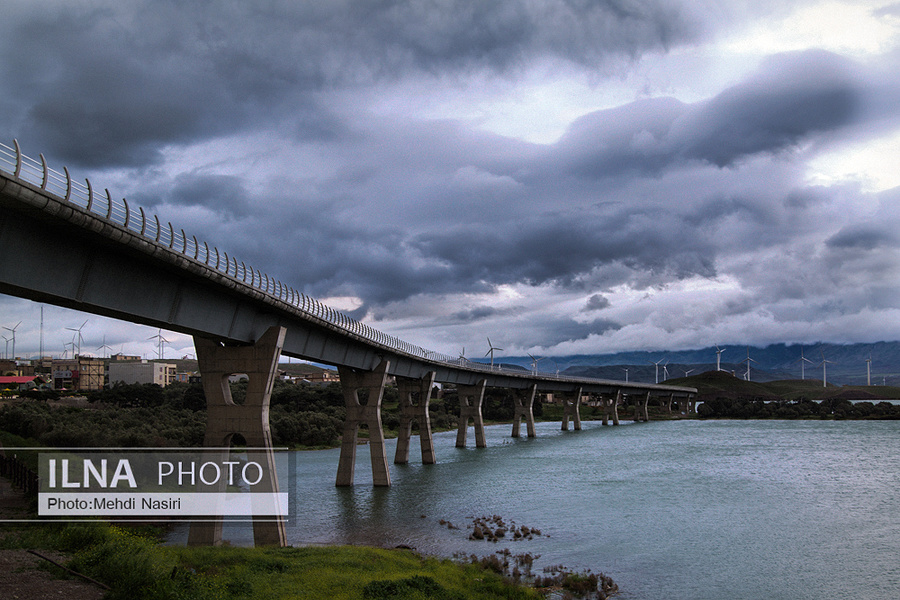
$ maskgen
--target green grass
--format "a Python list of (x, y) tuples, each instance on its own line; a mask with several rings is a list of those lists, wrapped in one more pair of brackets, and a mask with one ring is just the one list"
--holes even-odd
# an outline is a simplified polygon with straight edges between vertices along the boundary
[(497, 574), (475, 565), (422, 556), (410, 551), (349, 546), (339, 547), (263, 548), (211, 547), (173, 547), (160, 545), (150, 530), (118, 527), (99, 522), (95, 523), (24, 528), (2, 540), (5, 547), (50, 548), (69, 553), (72, 557), (67, 566), (110, 586), (108, 600), (205, 599), (247, 599), (374, 600), (385, 599), (436, 600), (525, 599), (542, 597), (533, 589), (514, 585)]

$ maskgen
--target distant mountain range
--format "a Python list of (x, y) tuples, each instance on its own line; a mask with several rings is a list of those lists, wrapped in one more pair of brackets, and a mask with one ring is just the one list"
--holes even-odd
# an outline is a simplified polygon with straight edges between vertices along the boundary
[[(900, 385), (900, 342), (878, 342), (876, 343), (843, 345), (823, 343), (799, 345), (774, 344), (763, 348), (731, 345), (719, 346), (721, 353), (721, 368), (743, 378), (747, 370), (747, 358), (749, 350), (751, 380), (761, 382), (785, 379), (822, 379), (824, 357), (827, 382), (844, 385), (867, 385), (867, 359), (871, 359), (871, 385)], [(578, 375), (620, 380), (630, 381), (652, 383), (656, 382), (658, 362), (659, 381), (684, 377), (687, 372), (693, 375), (716, 369), (716, 346), (696, 350), (676, 351), (626, 352), (610, 354), (579, 355), (543, 358), (538, 364), (539, 371)], [(502, 365), (532, 368), (532, 357), (502, 357)], [(801, 353), (806, 360), (801, 373)]]

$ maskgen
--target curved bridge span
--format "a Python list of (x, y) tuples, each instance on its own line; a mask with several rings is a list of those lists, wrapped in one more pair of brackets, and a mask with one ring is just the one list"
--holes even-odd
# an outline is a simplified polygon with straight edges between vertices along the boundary
[[(407, 462), (409, 447), (409, 425), (414, 418), (420, 422), (423, 462), (435, 463), (427, 409), (433, 383), (455, 384), (460, 396), (461, 416), (457, 445), (465, 446), (469, 419), (475, 422), (476, 446), (484, 446), (481, 404), (485, 388), (503, 388), (514, 391), (516, 416), (512, 434), (517, 437), (521, 419), (526, 420), (530, 437), (534, 435), (531, 407), (537, 392), (553, 393), (566, 407), (565, 429), (570, 416), (580, 429), (578, 407), (584, 396), (602, 404), (617, 422), (616, 408), (624, 395), (640, 397), (645, 405), (651, 396), (660, 396), (690, 407), (695, 388), (565, 376), (492, 367), (421, 348), (350, 318), (171, 225), (122, 200), (114, 201), (108, 189), (99, 194), (86, 179), (83, 183), (49, 168), (42, 154), (38, 161), (23, 155), (16, 142), (13, 148), (0, 143), (0, 257), (0, 293), (193, 335), (209, 409), (206, 445), (227, 446), (235, 432), (244, 435), (248, 445), (271, 448), (267, 405), (280, 354), (337, 366), (348, 410), (336, 485), (352, 485), (358, 427), (369, 426), (374, 485), (391, 485), (380, 425), (380, 399), (387, 378), (396, 376), (403, 414), (396, 462)], [(245, 405), (234, 405), (225, 382), (232, 373), (247, 373), (251, 378)], [(257, 542), (284, 543), (283, 526), (279, 535), (263, 527)], [(191, 533), (196, 543), (210, 543), (215, 533)], [(359, 391), (366, 391), (368, 402), (359, 402)]]

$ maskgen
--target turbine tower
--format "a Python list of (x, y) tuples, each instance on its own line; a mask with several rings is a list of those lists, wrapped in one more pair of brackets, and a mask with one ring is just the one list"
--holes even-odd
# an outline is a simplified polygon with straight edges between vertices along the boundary
[(749, 346), (747, 348), (747, 357), (743, 362), (747, 362), (747, 369), (745, 375), (745, 380), (749, 382), (751, 379), (751, 362), (758, 362), (750, 357)]
[(659, 365), (663, 360), (664, 359), (660, 359), (659, 361), (654, 362), (650, 362), (650, 364), (654, 364), (655, 366), (655, 383), (658, 384), (659, 382)]
[(796, 362), (800, 362), (801, 366), (801, 380), (805, 380), (805, 363), (813, 364), (811, 360), (805, 358), (803, 354), (803, 349), (801, 345), (801, 356)]
[(162, 360), (164, 351), (164, 344), (170, 343), (170, 341), (163, 337), (160, 329), (157, 335), (146, 338), (149, 340), (158, 339), (158, 359)]
[(489, 354), (491, 359), (490, 365), (492, 372), (494, 369), (494, 351), (501, 351), (504, 349), (495, 347), (494, 348), (488, 336), (487, 340), (489, 345), (489, 349), (485, 356), (486, 358)]
[[(16, 360), (15, 343), (15, 337), (16, 329), (21, 325), (21, 321), (11, 328), (5, 326), (2, 328), (11, 332), (12, 336), (10, 339), (12, 343), (12, 360)], [(9, 358), (9, 354), (7, 350), (7, 358)]]
[(528, 355), (532, 360), (532, 374), (537, 375), (538, 371), (537, 368), (537, 364), (542, 360), (544, 360), (544, 357), (537, 358), (529, 353)]
[(827, 369), (826, 365), (829, 363), (834, 364), (833, 361), (826, 360), (824, 355), (824, 351), (822, 351), (822, 360), (821, 364), (823, 371), (823, 387), (827, 387), (827, 375), (826, 373)]
[(871, 365), (872, 359), (870, 354), (870, 357), (866, 359), (867, 367), (867, 386), (871, 386)]
[(97, 350), (106, 350), (105, 355), (103, 358), (108, 358), (111, 350), (113, 349), (105, 343), (105, 334), (103, 337), (103, 343), (99, 348), (98, 346)]
[(716, 371), (721, 371), (720, 364), (720, 359), (721, 355), (725, 350), (719, 348), (717, 344), (716, 347), (716, 362), (717, 366)]
[(623, 368), (623, 369), (625, 373), (625, 381), (626, 383), (629, 381), (628, 377), (628, 373), (629, 369), (627, 368)]
[(65, 328), (69, 330), (76, 332), (75, 336), (73, 336), (73, 344), (77, 338), (77, 351), (75, 350), (75, 346), (73, 346), (73, 352), (77, 356), (81, 356), (81, 344), (84, 340), (81, 331), (88, 321), (87, 319), (80, 327), (76, 328)]

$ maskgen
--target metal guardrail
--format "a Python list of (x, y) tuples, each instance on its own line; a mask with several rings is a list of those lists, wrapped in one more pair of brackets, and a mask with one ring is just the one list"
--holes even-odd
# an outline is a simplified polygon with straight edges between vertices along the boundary
[(114, 200), (108, 188), (98, 194), (87, 178), (83, 183), (72, 179), (68, 169), (64, 166), (63, 173), (50, 169), (42, 153), (37, 160), (23, 154), (16, 139), (12, 148), (0, 142), (0, 167), (6, 164), (14, 178), (30, 183), (98, 217), (132, 232), (155, 244), (206, 266), (239, 283), (292, 306), (303, 313), (373, 343), (426, 361), (474, 371), (520, 375), (530, 375), (546, 379), (579, 382), (590, 381), (590, 378), (564, 376), (552, 373), (505, 368), (471, 361), (428, 350), (377, 330), (336, 310), (229, 255), (173, 226), (171, 222), (162, 223), (157, 215), (148, 215), (142, 207), (130, 205), (126, 199)]

